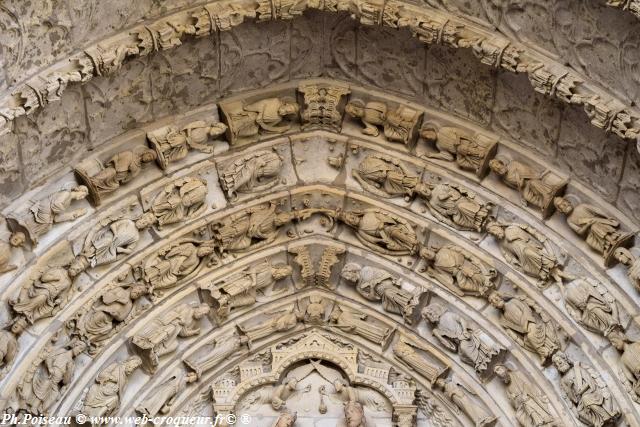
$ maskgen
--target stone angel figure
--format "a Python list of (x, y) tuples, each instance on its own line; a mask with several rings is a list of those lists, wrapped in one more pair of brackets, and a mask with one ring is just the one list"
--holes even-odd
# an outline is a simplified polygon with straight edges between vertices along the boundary
[(283, 165), (283, 161), (276, 151), (270, 150), (261, 150), (255, 152), (249, 153), (224, 166), (220, 173), (220, 183), (228, 198), (232, 200), (237, 197), (237, 193), (254, 193), (264, 191), (278, 184), (280, 175)]

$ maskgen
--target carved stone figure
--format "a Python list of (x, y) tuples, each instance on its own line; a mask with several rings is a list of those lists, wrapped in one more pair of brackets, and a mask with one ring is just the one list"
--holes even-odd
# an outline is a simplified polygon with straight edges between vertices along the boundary
[(494, 281), (497, 275), (495, 269), (487, 267), (483, 262), (469, 252), (456, 245), (448, 244), (440, 248), (432, 247), (428, 249), (424, 248), (420, 249), (420, 256), (428, 262), (427, 274), (435, 279), (457, 295), (461, 297), (465, 295), (483, 296), (496, 287)]
[(313, 84), (302, 84), (298, 87), (298, 91), (302, 96), (302, 102), (303, 108), (301, 112), (302, 126), (302, 130), (306, 131), (317, 129), (324, 129), (339, 133), (341, 128), (345, 99), (344, 97), (350, 93), (349, 88), (345, 87), (311, 83)]
[(346, 333), (358, 335), (376, 344), (381, 344), (383, 348), (387, 345), (392, 333), (392, 329), (371, 321), (366, 314), (355, 312), (340, 306), (336, 305), (331, 313), (329, 320), (334, 327)]
[(557, 282), (561, 282), (563, 276), (557, 259), (545, 236), (527, 224), (500, 224), (496, 222), (492, 222), (487, 225), (486, 229), (499, 243), (501, 251), (507, 262), (511, 264), (517, 269), (528, 275), (539, 279), (538, 286), (544, 286), (551, 277)]
[(572, 361), (564, 353), (558, 352), (553, 357), (553, 363), (561, 376), (560, 384), (564, 393), (573, 406), (580, 421), (591, 427), (601, 427), (614, 421), (620, 416), (620, 412), (608, 388), (596, 371), (591, 367), (579, 362)]
[(493, 206), (491, 203), (478, 201), (473, 193), (465, 187), (451, 183), (439, 183), (432, 186), (426, 193), (427, 204), (432, 214), (440, 221), (452, 227), (463, 230), (468, 230), (481, 232), (487, 220)]
[(212, 241), (207, 241), (186, 240), (179, 241), (162, 249), (155, 255), (147, 259), (140, 268), (143, 281), (151, 286), (154, 292), (161, 291), (173, 287), (182, 280), (191, 275), (199, 269), (207, 258), (215, 252), (215, 247)]
[(280, 415), (273, 426), (274, 427), (294, 427), (295, 423), (297, 419), (297, 413), (295, 412), (293, 413), (284, 413)]
[(289, 116), (297, 115), (299, 108), (298, 104), (287, 99), (283, 98), (267, 98), (247, 104), (243, 104), (239, 102), (229, 103), (221, 103), (220, 107), (228, 127), (227, 131), (229, 141), (232, 145), (236, 144), (257, 141), (260, 133), (271, 134), (280, 134), (289, 131), (291, 127), (289, 123), (281, 124)]
[(162, 169), (166, 169), (170, 163), (183, 159), (191, 149), (209, 153), (213, 153), (213, 146), (205, 143), (211, 138), (216, 138), (224, 134), (227, 129), (225, 124), (213, 121), (195, 121), (186, 125), (181, 129), (171, 125), (163, 127), (147, 133), (147, 138), (151, 147), (154, 149), (157, 154), (158, 163)]
[(545, 218), (553, 212), (553, 199), (565, 190), (566, 181), (557, 179), (554, 183), (553, 177), (548, 171), (540, 173), (524, 163), (514, 160), (499, 159), (497, 158), (489, 161), (489, 166), (492, 171), (501, 178), (506, 185), (519, 191), (523, 206), (532, 205), (539, 209)]
[(145, 285), (135, 284), (130, 286), (126, 285), (117, 286), (104, 292), (93, 304), (87, 311), (79, 315), (77, 319), (73, 321), (75, 328), (75, 333), (84, 339), (90, 342), (92, 346), (89, 350), (90, 354), (97, 351), (95, 347), (99, 346), (101, 342), (111, 337), (119, 327), (127, 322), (135, 315), (136, 311), (135, 304), (138, 299), (149, 293), (149, 289)]
[(18, 232), (11, 235), (9, 242), (0, 241), (0, 274), (2, 274), (17, 269), (17, 266), (13, 264), (10, 264), (12, 248), (22, 247), (26, 241), (26, 237), (23, 232)]
[(401, 336), (394, 346), (393, 351), (394, 356), (403, 362), (419, 374), (423, 376), (433, 385), (437, 379), (445, 375), (448, 371), (449, 367), (439, 368), (428, 363), (425, 358), (420, 355), (406, 337)]
[(206, 208), (206, 199), (208, 190), (206, 181), (200, 178), (188, 176), (176, 180), (167, 185), (155, 198), (149, 210), (154, 214), (156, 222), (161, 229), (164, 226), (183, 222), (196, 217), (202, 213)]
[(23, 407), (32, 414), (47, 414), (49, 408), (58, 401), (64, 390), (73, 380), (75, 369), (75, 358), (86, 349), (86, 344), (80, 341), (74, 341), (67, 345), (56, 348), (48, 346), (41, 354), (27, 371), (17, 388), (17, 392)]
[(470, 327), (466, 319), (456, 313), (449, 311), (442, 305), (435, 303), (423, 309), (422, 314), (423, 318), (435, 326), (432, 331), (434, 335), (444, 347), (451, 351), (458, 353), (461, 361), (474, 367), (475, 371), (479, 374), (484, 374), (487, 369), (490, 369), (503, 349), (496, 343), (488, 338), (480, 329), (476, 328)]
[(15, 334), (13, 327), (12, 330), (6, 330), (4, 329), (0, 330), (0, 378), (1, 380), (11, 367), (15, 359), (19, 349), (17, 338), (22, 330)]
[(29, 323), (33, 324), (40, 319), (53, 316), (65, 305), (72, 287), (72, 282), (66, 270), (58, 267), (54, 267), (45, 271), (36, 279), (29, 282), (22, 287), (17, 297), (9, 301), (13, 311), (27, 319)]
[(437, 153), (428, 153), (425, 157), (440, 159), (447, 161), (455, 161), (461, 169), (472, 171), (479, 177), (483, 177), (486, 173), (489, 161), (494, 157), (497, 150), (498, 142), (480, 135), (473, 137), (459, 129), (451, 127), (443, 127), (436, 131), (434, 128), (427, 127), (423, 127), (420, 132), (420, 136), (429, 143), (435, 143)]
[(375, 267), (365, 266), (361, 266), (355, 263), (348, 263), (343, 268), (340, 275), (347, 281), (355, 284), (357, 292), (366, 299), (370, 301), (381, 302), (383, 308), (387, 311), (392, 313), (401, 314), (407, 323), (412, 324), (414, 321), (415, 309), (419, 302), (417, 296), (403, 289), (394, 277), (386, 271)]
[(109, 416), (114, 413), (118, 409), (130, 376), (137, 368), (141, 366), (142, 360), (137, 356), (133, 356), (123, 361), (113, 363), (101, 371), (95, 379), (95, 383), (89, 389), (83, 403), (81, 413), (89, 417)]
[(561, 212), (566, 215), (566, 220), (570, 228), (577, 234), (584, 239), (591, 248), (603, 255), (607, 266), (613, 257), (614, 250), (623, 245), (630, 243), (633, 238), (633, 233), (624, 234), (619, 229), (620, 224), (618, 220), (602, 214), (602, 210), (592, 205), (581, 203), (575, 206), (566, 198), (559, 197), (554, 200), (555, 207)]
[(556, 425), (555, 421), (555, 417), (550, 408), (547, 397), (534, 388), (529, 378), (518, 371), (512, 370), (503, 365), (497, 365), (494, 369), (495, 374), (502, 380), (506, 387), (507, 396), (516, 412), (516, 418), (522, 427), (530, 427), (551, 426)]
[(185, 389), (189, 384), (195, 382), (198, 378), (197, 374), (193, 372), (185, 373), (180, 372), (173, 375), (166, 381), (153, 390), (148, 397), (144, 400), (136, 407), (136, 411), (142, 415), (152, 418), (160, 414), (168, 414), (171, 410), (172, 405), (178, 393)]
[(620, 375), (629, 393), (635, 402), (640, 402), (640, 341), (630, 341), (621, 333), (613, 333), (608, 337), (612, 344), (621, 353), (620, 360)]
[(274, 410), (280, 410), (286, 406), (287, 400), (300, 393), (306, 393), (310, 391), (312, 385), (308, 385), (304, 388), (299, 389), (298, 387), (300, 379), (294, 376), (288, 375), (281, 384), (276, 385), (272, 390), (269, 402)]
[(508, 335), (522, 347), (537, 354), (543, 364), (550, 362), (552, 355), (562, 347), (556, 326), (546, 313), (534, 302), (528, 298), (519, 296), (507, 298), (498, 292), (494, 291), (488, 297), (489, 302), (496, 308), (501, 311), (500, 323), (505, 328)]
[(214, 307), (217, 317), (221, 320), (226, 319), (234, 308), (250, 306), (256, 303), (259, 293), (266, 292), (268, 288), (272, 287), (279, 281), (284, 279), (292, 274), (292, 268), (285, 264), (272, 265), (268, 262), (264, 262), (257, 265), (250, 267), (239, 273), (226, 277), (221, 281), (201, 286), (202, 289), (208, 290), (215, 303)]
[[(324, 379), (331, 380), (335, 392), (329, 395), (330, 399), (335, 402), (345, 404), (348, 402), (357, 402), (372, 411), (381, 412), (391, 412), (391, 406), (385, 398), (378, 392), (369, 388), (365, 387), (352, 386), (340, 376), (334, 375), (332, 378), (325, 374), (320, 367)], [(319, 392), (322, 394), (326, 393), (324, 384)]]
[(364, 413), (364, 410), (361, 403), (353, 401), (349, 401), (344, 404), (345, 424), (346, 427), (365, 427), (367, 426)]
[(475, 427), (485, 427), (494, 425), (496, 421), (496, 417), (489, 413), (485, 408), (474, 401), (469, 395), (469, 391), (451, 381), (446, 381), (442, 378), (438, 378), (433, 386), (442, 390), (447, 397), (456, 407), (470, 418), (474, 424)]
[(388, 155), (380, 154), (370, 154), (361, 161), (357, 169), (352, 169), (352, 175), (366, 191), (386, 198), (399, 196), (408, 199), (412, 197), (416, 194), (421, 195), (426, 195), (429, 189), (425, 185), (420, 182), (419, 177), (414, 174), (401, 162)]
[(360, 119), (364, 125), (363, 134), (376, 137), (380, 133), (378, 127), (382, 127), (386, 140), (393, 142), (399, 142), (406, 145), (412, 142), (417, 134), (417, 127), (422, 113), (416, 110), (400, 104), (395, 110), (390, 111), (386, 103), (377, 101), (372, 101), (365, 103), (359, 100), (355, 100), (348, 103), (345, 108), (346, 113), (356, 119)]
[(619, 311), (616, 301), (606, 290), (604, 286), (592, 280), (585, 278), (581, 278), (568, 283), (565, 289), (565, 303), (570, 315), (579, 323), (591, 331), (607, 336), (613, 331), (622, 331), (623, 327), (620, 323)]
[(135, 150), (128, 150), (117, 153), (109, 160), (103, 164), (98, 159), (93, 163), (84, 162), (74, 170), (77, 177), (88, 189), (91, 200), (95, 205), (99, 205), (104, 195), (116, 191), (120, 186), (129, 182), (139, 175), (143, 168), (144, 164), (157, 160), (157, 155), (155, 151), (151, 149), (142, 147)]
[(207, 304), (194, 305), (183, 303), (166, 314), (151, 321), (149, 325), (141, 332), (132, 337), (131, 343), (139, 349), (143, 359), (146, 363), (148, 369), (153, 375), (159, 365), (159, 358), (177, 350), (178, 344), (178, 338), (185, 338), (200, 335), (199, 322), (209, 313), (210, 309)]
[(148, 227), (155, 221), (155, 217), (151, 212), (143, 215), (135, 221), (125, 217), (107, 218), (101, 221), (92, 228), (85, 238), (82, 251), (71, 264), (68, 269), (69, 275), (75, 277), (87, 268), (110, 264), (114, 262), (121, 257), (132, 253), (140, 237), (139, 231)]
[(336, 215), (338, 220), (354, 229), (356, 236), (360, 242), (369, 248), (378, 252), (389, 255), (411, 255), (417, 252), (419, 248), (419, 243), (415, 231), (409, 222), (400, 217), (386, 211), (375, 208), (371, 208), (360, 211), (339, 211)]
[(71, 204), (75, 201), (85, 199), (88, 195), (88, 190), (86, 186), (81, 185), (68, 190), (61, 190), (53, 193), (46, 198), (39, 201), (32, 205), (29, 211), (23, 215), (17, 216), (9, 216), (6, 218), (9, 229), (14, 233), (24, 233), (32, 245), (37, 245), (39, 238), (51, 230), (54, 224), (63, 222), (72, 221), (86, 214), (86, 208), (81, 208), (70, 210)]
[(219, 172), (221, 186), (226, 193), (228, 198), (232, 199), (236, 197), (238, 193), (251, 193), (264, 191), (278, 184), (280, 175), (283, 165), (282, 158), (274, 151), (260, 150), (260, 151), (249, 153), (235, 160), (231, 163), (227, 165)]
[(614, 258), (623, 265), (628, 268), (627, 273), (629, 279), (636, 289), (640, 291), (640, 258), (636, 257), (631, 251), (625, 248), (619, 247), (614, 250)]
[(207, 349), (208, 351), (198, 358), (184, 360), (185, 365), (195, 372), (199, 379), (205, 371), (217, 366), (223, 360), (233, 355), (240, 354), (242, 349), (249, 343), (249, 337), (242, 335), (232, 334), (216, 338), (211, 344), (212, 347)]
[(264, 313), (270, 316), (267, 320), (263, 321), (258, 324), (250, 326), (245, 324), (239, 326), (240, 331), (246, 335), (251, 343), (266, 337), (274, 333), (287, 331), (296, 327), (298, 323), (303, 320), (304, 316), (295, 306), (293, 306), (287, 309), (275, 312)]

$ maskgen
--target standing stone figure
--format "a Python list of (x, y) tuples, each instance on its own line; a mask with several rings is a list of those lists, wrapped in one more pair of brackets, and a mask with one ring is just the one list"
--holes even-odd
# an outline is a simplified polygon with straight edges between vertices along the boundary
[(113, 363), (101, 371), (95, 379), (95, 383), (89, 389), (85, 397), (81, 413), (89, 417), (109, 416), (116, 412), (120, 405), (129, 377), (135, 370), (141, 366), (142, 362), (138, 356), (133, 356), (123, 361)]
[(366, 299), (370, 301), (381, 302), (384, 310), (392, 313), (401, 314), (407, 323), (412, 324), (413, 322), (415, 308), (418, 304), (418, 296), (402, 289), (399, 283), (391, 274), (384, 270), (379, 268), (367, 266), (361, 266), (355, 263), (348, 263), (343, 268), (341, 272), (341, 277), (347, 281), (355, 284), (357, 292)]
[(568, 283), (565, 289), (565, 303), (569, 313), (576, 321), (588, 329), (604, 336), (609, 336), (611, 332), (623, 330), (620, 320), (618, 306), (613, 296), (609, 294), (603, 286), (596, 282), (586, 278), (580, 278)]
[(24, 317), (32, 324), (40, 319), (53, 316), (65, 305), (72, 287), (72, 282), (67, 272), (64, 268), (54, 267), (43, 272), (38, 279), (34, 280), (22, 287), (17, 298), (9, 300), (9, 303), (13, 311)]
[(207, 348), (208, 351), (197, 358), (184, 360), (185, 365), (196, 373), (199, 379), (203, 373), (212, 368), (217, 366), (221, 361), (231, 356), (239, 355), (243, 353), (242, 349), (248, 344), (249, 340), (247, 336), (234, 334), (216, 338)]
[(381, 344), (383, 348), (386, 347), (387, 342), (390, 337), (392, 332), (391, 328), (380, 325), (371, 321), (366, 314), (354, 312), (337, 305), (330, 314), (329, 320), (334, 327), (346, 333), (360, 336), (376, 344)]
[(175, 180), (169, 184), (156, 196), (151, 205), (150, 210), (154, 215), (159, 228), (168, 225), (180, 223), (196, 217), (202, 213), (206, 208), (206, 199), (208, 190), (206, 181), (200, 178), (188, 176)]
[(518, 296), (507, 298), (495, 290), (488, 297), (489, 302), (496, 308), (501, 311), (500, 323), (505, 328), (508, 335), (522, 347), (537, 354), (542, 364), (550, 362), (552, 355), (562, 348), (556, 325), (542, 309), (530, 299)]
[(433, 247), (429, 249), (424, 248), (420, 249), (420, 255), (428, 264), (426, 271), (428, 275), (447, 287), (452, 292), (461, 297), (466, 295), (483, 296), (496, 287), (494, 281), (497, 275), (495, 269), (488, 267), (475, 256), (457, 245), (448, 244), (440, 248)]
[(173, 375), (166, 381), (152, 391), (149, 396), (136, 407), (136, 411), (142, 415), (152, 418), (160, 414), (168, 414), (171, 410), (172, 405), (178, 393), (185, 389), (191, 383), (197, 381), (198, 377), (196, 373), (192, 372), (186, 373), (180, 372)]
[(486, 427), (494, 425), (497, 418), (490, 413), (482, 406), (477, 403), (469, 396), (469, 392), (459, 385), (456, 384), (452, 381), (446, 381), (442, 378), (440, 378), (435, 381), (434, 387), (441, 389), (447, 397), (457, 408), (468, 416), (473, 422), (475, 427)]
[(226, 192), (229, 199), (233, 199), (237, 197), (237, 193), (251, 193), (264, 191), (278, 184), (281, 171), (283, 167), (283, 161), (276, 151), (260, 150), (260, 151), (249, 153), (227, 165), (220, 171), (220, 182), (223, 190)]
[(573, 362), (564, 353), (558, 352), (553, 357), (553, 363), (561, 376), (561, 388), (568, 399), (572, 403), (580, 421), (591, 427), (601, 427), (614, 421), (619, 417), (620, 412), (608, 388), (594, 369), (580, 362)]
[(393, 353), (395, 357), (403, 362), (416, 372), (425, 377), (433, 385), (437, 379), (445, 375), (449, 371), (449, 367), (439, 368), (428, 363), (416, 350), (406, 337), (402, 336), (400, 338), (393, 347)]
[(427, 204), (432, 214), (440, 221), (454, 228), (465, 230), (480, 232), (482, 231), (493, 206), (491, 203), (478, 201), (473, 193), (465, 187), (451, 183), (439, 183), (432, 186), (428, 193)]
[(451, 351), (458, 353), (462, 362), (472, 365), (478, 374), (482, 374), (491, 367), (497, 357), (503, 349), (494, 342), (489, 340), (483, 332), (479, 329), (470, 327), (462, 316), (450, 311), (440, 304), (435, 303), (423, 308), (422, 315), (425, 320), (436, 326), (432, 331), (434, 335), (444, 347)]

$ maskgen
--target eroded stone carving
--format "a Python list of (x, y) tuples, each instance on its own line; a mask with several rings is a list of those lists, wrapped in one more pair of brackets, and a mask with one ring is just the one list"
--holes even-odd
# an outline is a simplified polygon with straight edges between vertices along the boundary
[(180, 223), (194, 218), (200, 215), (206, 208), (206, 199), (208, 191), (207, 181), (197, 177), (189, 176), (177, 179), (166, 185), (162, 191), (155, 196), (149, 210), (155, 217), (155, 223), (161, 228), (167, 225)]
[(197, 381), (198, 377), (196, 373), (192, 372), (187, 373), (177, 372), (166, 381), (160, 385), (151, 392), (149, 397), (142, 401), (136, 408), (137, 412), (148, 417), (152, 418), (159, 414), (167, 414), (171, 411), (173, 403), (177, 394), (183, 390), (191, 383)]
[(405, 336), (401, 335), (393, 347), (393, 353), (395, 357), (403, 362), (416, 372), (425, 377), (433, 385), (437, 379), (443, 377), (447, 374), (449, 367), (437, 367), (429, 363), (424, 357), (420, 355), (416, 349), (417, 348), (421, 348), (411, 341)]
[(366, 315), (340, 305), (336, 305), (331, 313), (329, 319), (332, 327), (336, 328), (347, 334), (355, 334), (376, 344), (380, 344), (385, 349), (389, 342), (392, 337), (393, 330), (385, 325), (383, 325)]
[(302, 84), (298, 87), (298, 91), (301, 95), (301, 105), (303, 106), (301, 111), (302, 129), (306, 131), (317, 129), (324, 129), (336, 132), (340, 132), (344, 110), (345, 96), (351, 92), (348, 87), (318, 83), (311, 83), (309, 84)]
[(404, 105), (398, 105), (396, 109), (392, 110), (386, 103), (378, 101), (372, 101), (365, 103), (360, 100), (352, 100), (346, 105), (345, 110), (348, 115), (361, 121), (364, 127), (361, 133), (371, 136), (377, 136), (381, 133), (378, 127), (383, 127), (383, 133), (386, 139), (391, 142), (397, 142), (408, 145), (414, 141), (417, 136), (417, 128), (423, 113), (419, 111)]
[(247, 336), (234, 333), (229, 335), (224, 336), (214, 339), (212, 343), (207, 346), (207, 351), (200, 356), (195, 358), (184, 360), (186, 366), (197, 374), (200, 379), (203, 373), (217, 366), (220, 361), (230, 356), (242, 354), (241, 350), (246, 351), (246, 347), (249, 341)]
[(186, 338), (199, 335), (200, 331), (199, 322), (210, 312), (210, 307), (205, 304), (196, 305), (184, 303), (160, 317), (156, 318), (141, 332), (131, 338), (131, 343), (138, 348), (146, 368), (152, 375), (157, 370), (161, 357), (177, 350), (179, 343), (177, 338)]
[(130, 376), (142, 363), (141, 359), (137, 356), (132, 356), (122, 361), (113, 363), (101, 371), (95, 379), (95, 383), (89, 389), (84, 399), (81, 413), (90, 417), (108, 416), (117, 411), (119, 407)]
[(297, 419), (297, 413), (295, 412), (293, 413), (284, 413), (280, 415), (273, 426), (274, 427), (294, 427)]
[(121, 186), (129, 182), (139, 175), (145, 164), (150, 163), (158, 159), (157, 153), (151, 149), (143, 147), (132, 150), (125, 150), (114, 155), (111, 159), (104, 163), (97, 159), (84, 161), (75, 168), (74, 171), (79, 181), (83, 183), (88, 189), (90, 198), (94, 205), (99, 205), (104, 196), (115, 191)]
[(484, 407), (479, 404), (470, 396), (471, 392), (464, 387), (451, 381), (446, 381), (442, 378), (438, 378), (433, 387), (440, 388), (450, 401), (461, 411), (469, 417), (476, 427), (485, 427), (494, 425), (497, 418), (487, 411)]
[(240, 331), (248, 337), (250, 343), (257, 341), (277, 332), (284, 332), (295, 328), (304, 318), (304, 313), (301, 313), (295, 305), (280, 311), (264, 313), (270, 317), (258, 323), (253, 322), (239, 325)]
[(353, 176), (365, 190), (379, 196), (387, 198), (392, 197), (405, 197), (407, 200), (417, 194), (423, 196), (427, 196), (429, 190), (427, 186), (420, 182), (420, 177), (414, 174), (401, 162), (390, 156), (376, 153), (377, 154), (371, 154), (361, 161), (357, 168), (352, 171)]
[(614, 421), (620, 416), (620, 412), (608, 388), (599, 375), (592, 367), (580, 362), (572, 361), (565, 353), (558, 352), (553, 357), (553, 362), (561, 376), (560, 384), (565, 396), (571, 403), (579, 419), (588, 426), (599, 427), (606, 425)]
[(22, 247), (26, 241), (26, 237), (24, 233), (20, 232), (15, 232), (17, 233), (12, 234), (8, 242), (0, 241), (0, 274), (12, 271), (19, 267), (15, 265), (10, 263), (12, 255), (12, 248)]
[(438, 130), (430, 127), (423, 127), (420, 132), (420, 136), (429, 143), (435, 143), (437, 153), (427, 153), (425, 157), (440, 159), (447, 161), (455, 161), (461, 169), (471, 171), (481, 178), (486, 174), (490, 160), (494, 157), (497, 150), (498, 145), (497, 141), (488, 138), (483, 135), (470, 136), (460, 129), (451, 127), (443, 127)]
[(443, 182), (428, 185), (429, 189), (427, 192), (427, 204), (432, 214), (440, 221), (452, 227), (463, 230), (467, 230), (481, 232), (488, 219), (493, 207), (491, 203), (482, 201), (476, 198), (475, 194), (465, 187), (452, 183)]
[(292, 116), (297, 116), (299, 111), (298, 104), (287, 98), (274, 98), (264, 99), (249, 103), (238, 101), (219, 104), (224, 120), (227, 125), (227, 135), (229, 142), (234, 145), (258, 141), (261, 134), (270, 135), (282, 134), (290, 130), (293, 124), (287, 119)]
[(565, 215), (567, 223), (572, 230), (586, 241), (591, 248), (603, 255), (606, 265), (610, 265), (615, 258), (614, 253), (615, 249), (632, 244), (633, 237), (633, 233), (624, 233), (619, 230), (620, 225), (619, 221), (615, 219), (602, 214), (602, 210), (589, 204), (581, 203), (575, 205), (566, 198), (559, 197), (554, 200), (555, 207)]
[(354, 263), (348, 263), (343, 268), (341, 272), (341, 277), (347, 281), (354, 284), (358, 293), (366, 299), (370, 301), (380, 302), (386, 311), (402, 315), (405, 321), (409, 324), (413, 324), (417, 317), (416, 308), (419, 304), (419, 295), (414, 294), (402, 289), (398, 281), (388, 272), (379, 268), (368, 266), (364, 266)]
[(548, 398), (534, 387), (528, 377), (517, 370), (513, 370), (503, 365), (497, 365), (494, 369), (495, 374), (502, 380), (505, 385), (507, 396), (516, 412), (516, 418), (522, 427), (530, 427), (551, 426), (555, 424), (555, 415), (551, 410), (548, 402)]
[(64, 268), (56, 267), (50, 267), (36, 278), (31, 280), (24, 284), (16, 298), (9, 300), (9, 303), (15, 313), (23, 317), (31, 324), (43, 318), (54, 316), (59, 310), (65, 306), (69, 299), (72, 289), (72, 283), (71, 279)]
[(351, 427), (368, 427), (365, 418), (364, 409), (361, 403), (353, 401), (347, 401), (344, 407), (344, 412), (345, 418), (344, 422), (346, 426)]
[(458, 353), (461, 361), (474, 367), (475, 371), (481, 375), (492, 368), (493, 364), (497, 362), (500, 353), (505, 349), (489, 338), (482, 330), (470, 326), (466, 319), (456, 313), (449, 311), (442, 305), (435, 303), (423, 308), (422, 315), (425, 320), (435, 326), (432, 331), (434, 335), (444, 347), (451, 351)]
[(283, 166), (282, 158), (274, 151), (262, 150), (246, 154), (227, 165), (219, 172), (221, 185), (230, 200), (236, 198), (238, 193), (251, 193), (264, 191), (278, 184), (281, 170)]
[(623, 334), (616, 333), (610, 334), (609, 339), (614, 347), (621, 353), (619, 365), (619, 375), (628, 392), (634, 401), (640, 402), (640, 341), (631, 341)]
[(213, 146), (206, 143), (209, 139), (218, 137), (224, 134), (227, 129), (225, 124), (214, 121), (196, 121), (188, 124), (180, 129), (171, 125), (166, 126), (147, 133), (147, 138), (151, 147), (154, 149), (157, 155), (157, 162), (162, 169), (166, 169), (169, 164), (185, 158), (190, 150), (196, 150), (207, 153), (213, 153)]
[(548, 171), (538, 172), (528, 165), (519, 161), (496, 158), (489, 161), (489, 166), (492, 171), (501, 178), (506, 185), (519, 191), (521, 199), (521, 204), (525, 207), (529, 205), (536, 207), (542, 214), (545, 218), (553, 213), (554, 203), (554, 198), (562, 193), (566, 187), (567, 181), (560, 178)]
[(510, 337), (522, 347), (538, 355), (540, 361), (544, 364), (549, 363), (554, 353), (562, 348), (558, 329), (551, 318), (543, 311), (541, 307), (532, 300), (526, 297), (520, 296), (507, 297), (494, 290), (488, 297), (489, 302), (497, 309), (501, 311), (500, 322)]
[(69, 210), (74, 201), (82, 200), (88, 196), (88, 190), (86, 186), (81, 185), (68, 190), (61, 190), (53, 193), (46, 198), (38, 201), (31, 206), (30, 210), (22, 215), (16, 216), (9, 216), (6, 218), (9, 229), (14, 233), (24, 233), (33, 246), (38, 243), (39, 238), (51, 230), (55, 224), (74, 220), (86, 214), (87, 210), (84, 208)]
[(613, 331), (620, 332), (624, 329), (620, 322), (619, 308), (614, 298), (606, 289), (603, 285), (589, 278), (579, 278), (567, 284), (565, 289), (564, 296), (566, 306), (569, 313), (576, 321), (588, 329), (604, 336), (609, 336)]
[(628, 268), (627, 273), (629, 279), (636, 289), (640, 290), (640, 258), (637, 257), (628, 249), (620, 247), (614, 250), (614, 256), (617, 261)]
[(11, 330), (4, 329), (0, 330), (0, 380), (4, 377), (14, 362), (19, 349), (17, 338), (22, 331), (16, 331), (12, 326)]

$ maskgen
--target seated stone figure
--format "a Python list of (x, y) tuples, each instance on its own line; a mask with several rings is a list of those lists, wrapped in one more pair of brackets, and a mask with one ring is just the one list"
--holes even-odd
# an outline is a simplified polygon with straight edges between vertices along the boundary
[(416, 127), (421, 114), (416, 110), (400, 104), (395, 110), (390, 110), (386, 103), (375, 101), (369, 101), (366, 104), (359, 100), (355, 100), (348, 103), (345, 108), (345, 112), (352, 117), (361, 120), (364, 127), (361, 133), (371, 136), (377, 136), (380, 134), (379, 127), (383, 127), (383, 132), (385, 137), (388, 141), (409, 144), (413, 140), (416, 133)]
[(167, 185), (154, 199), (150, 208), (155, 217), (155, 222), (159, 229), (167, 225), (176, 224), (188, 220), (197, 216), (206, 209), (206, 199), (208, 191), (207, 184), (205, 180), (195, 177), (184, 177), (176, 180)]
[(25, 244), (26, 240), (25, 234), (21, 232), (16, 232), (11, 235), (9, 242), (0, 241), (0, 275), (14, 270), (18, 268), (18, 266), (14, 264), (10, 264), (12, 256), (12, 248), (16, 248), (21, 247)]
[(418, 176), (410, 171), (403, 163), (389, 156), (382, 154), (370, 154), (361, 161), (357, 169), (353, 169), (352, 175), (366, 191), (385, 198), (394, 197), (404, 197), (408, 200), (415, 195), (426, 195), (429, 190), (425, 185), (421, 183)]
[(22, 287), (17, 297), (9, 301), (13, 311), (27, 319), (29, 323), (33, 324), (40, 319), (53, 316), (65, 305), (72, 287), (72, 281), (65, 269), (57, 267), (46, 270), (36, 279), (28, 283), (27, 286)]
[(440, 221), (452, 227), (463, 230), (467, 230), (481, 232), (483, 229), (493, 206), (491, 203), (483, 202), (476, 198), (475, 194), (463, 186), (451, 183), (438, 183), (431, 186), (427, 196), (427, 204), (432, 214)]
[(243, 156), (226, 165), (219, 173), (221, 186), (226, 193), (228, 197), (232, 199), (236, 197), (238, 193), (248, 193), (264, 191), (278, 183), (281, 170), (283, 166), (282, 158), (274, 151), (261, 150)]
[(235, 144), (256, 141), (261, 133), (272, 134), (278, 134), (287, 132), (291, 127), (289, 123), (281, 124), (289, 116), (298, 115), (299, 109), (298, 103), (282, 98), (267, 98), (246, 104), (236, 102), (219, 104), (227, 122), (230, 144)]

